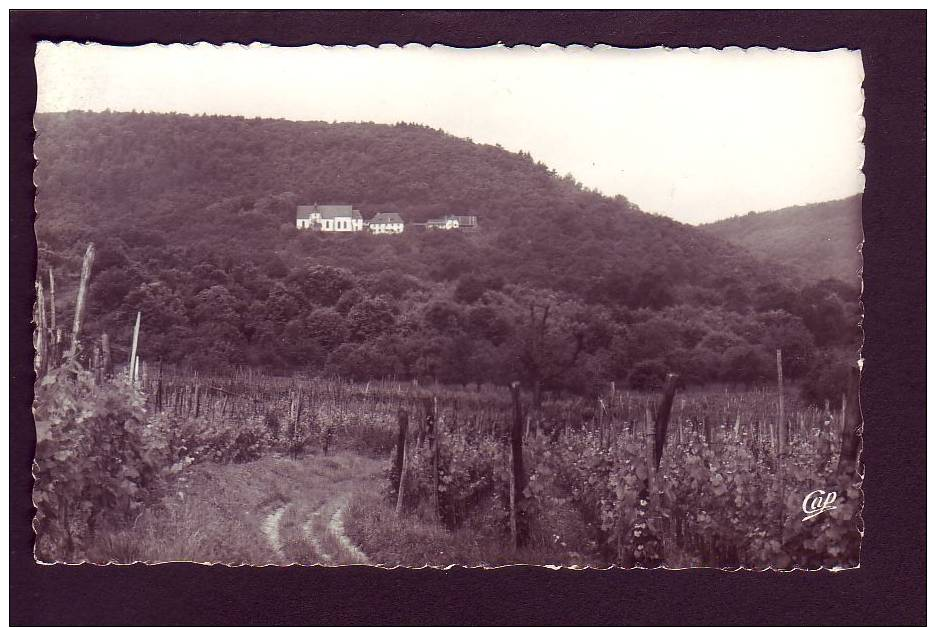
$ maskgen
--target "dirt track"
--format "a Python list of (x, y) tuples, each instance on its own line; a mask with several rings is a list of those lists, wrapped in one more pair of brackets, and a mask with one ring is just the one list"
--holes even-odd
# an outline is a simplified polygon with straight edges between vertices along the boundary
[(348, 504), (353, 494), (376, 489), (377, 478), (383, 470), (383, 462), (346, 452), (341, 452), (327, 456), (311, 455), (297, 459), (286, 456), (271, 456), (247, 464), (194, 468), (192, 483), (199, 486), (198, 491), (230, 517), (236, 517), (246, 532), (266, 545), (257, 550), (250, 562), (254, 565), (280, 565), (302, 564), (341, 565), (370, 563), (368, 557), (349, 540), (344, 531), (344, 518)]
[(344, 531), (344, 514), (352, 493), (361, 488), (359, 478), (333, 482), (322, 482), (314, 492), (297, 498), (279, 506), (263, 518), (261, 528), (279, 564), (313, 564), (332, 565), (365, 564), (371, 563), (366, 555), (347, 538)]

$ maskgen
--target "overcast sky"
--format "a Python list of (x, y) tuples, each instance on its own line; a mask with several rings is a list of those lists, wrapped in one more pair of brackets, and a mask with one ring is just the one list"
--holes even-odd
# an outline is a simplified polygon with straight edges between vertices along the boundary
[(515, 151), (524, 150), (562, 175), (570, 173), (585, 185), (609, 195), (623, 194), (644, 209), (691, 223), (707, 222), (736, 214), (846, 197), (863, 190), (862, 64), (859, 51), (808, 53), (763, 50), (637, 50), (544, 47), (490, 48), (471, 50), (416, 46), (281, 48), (229, 45), (119, 47), (41, 43), (37, 55), (38, 111), (101, 110), (210, 113), (326, 121), (416, 122)]

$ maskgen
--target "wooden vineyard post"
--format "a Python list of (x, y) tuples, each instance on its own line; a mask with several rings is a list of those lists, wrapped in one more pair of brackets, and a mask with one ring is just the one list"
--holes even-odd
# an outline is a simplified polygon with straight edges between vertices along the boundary
[(845, 425), (845, 415), (847, 410), (848, 400), (847, 396), (847, 392), (843, 392), (841, 398), (841, 408), (839, 418), (840, 421), (839, 428), (843, 429)]
[(400, 501), (400, 494), (403, 490), (403, 466), (406, 456), (406, 438), (409, 427), (409, 416), (402, 407), (397, 412), (397, 440), (396, 457), (393, 463), (393, 473), (394, 489), (397, 495), (398, 509), (403, 506)]
[(647, 473), (648, 471), (647, 485), (648, 499), (652, 497), (654, 493), (655, 475), (656, 466), (655, 459), (656, 437), (654, 420), (648, 404), (645, 410), (645, 421), (647, 448)]
[(71, 342), (69, 352), (69, 359), (73, 360), (77, 359), (80, 333), (83, 320), (89, 280), (94, 256), (94, 244), (92, 243), (87, 247), (82, 266), (73, 324)]
[(129, 365), (129, 373), (130, 381), (134, 382), (134, 368), (136, 359), (138, 343), (139, 332), (141, 320), (141, 312), (138, 311), (134, 328), (132, 339), (132, 344)]
[(598, 411), (595, 420), (598, 432), (599, 448), (603, 449), (605, 445), (604, 440), (604, 426), (605, 404), (604, 399), (598, 398)]
[(787, 427), (784, 412), (783, 383), (782, 356), (781, 349), (777, 348), (776, 353), (777, 376), (778, 382), (778, 408), (776, 438), (776, 465), (779, 482), (779, 536), (782, 540), (785, 521), (785, 502), (786, 498), (785, 489), (784, 466), (783, 464), (787, 442)]
[(677, 428), (678, 440), (680, 444), (683, 444), (685, 440), (684, 437), (684, 431), (685, 409), (685, 398), (681, 398), (679, 418), (677, 420)]
[(431, 451), (432, 485), (432, 501), (433, 515), (439, 518), (439, 487), (438, 464), (438, 442), (439, 430), (437, 410), (438, 404), (437, 396), (433, 396), (429, 410), (429, 416), (426, 423), (431, 426), (430, 433), (429, 432)]
[(48, 338), (47, 347), (46, 368), (54, 367), (58, 364), (56, 355), (58, 346), (56, 340), (57, 333), (56, 316), (55, 291), (54, 275), (51, 267), (49, 270), (49, 309), (48, 313), (49, 317)]
[(654, 436), (653, 443), (653, 466), (654, 470), (659, 468), (671, 415), (672, 406), (678, 381), (678, 375), (670, 373), (667, 377), (663, 390), (662, 397), (657, 409), (653, 427)]
[(403, 477), (406, 443), (408, 427), (408, 415), (405, 409), (401, 407), (398, 411), (397, 415), (398, 423), (398, 429), (396, 455), (393, 465), (393, 474), (394, 490), (397, 495), (398, 507), (397, 505), (398, 512), (402, 506), (401, 496), (403, 489)]
[(513, 400), (513, 418), (510, 436), (511, 451), (510, 496), (510, 523), (513, 542), (516, 548), (520, 548), (525, 542), (525, 527), (520, 508), (526, 481), (523, 460), (523, 417), (520, 400), (520, 383), (515, 381), (511, 385), (511, 392)]
[(94, 374), (95, 383), (99, 385), (103, 382), (103, 371), (101, 365), (101, 349), (99, 343), (94, 344), (91, 367)]
[(37, 380), (43, 377), (45, 369), (45, 365), (48, 361), (48, 334), (43, 289), (41, 281), (36, 282), (37, 306), (37, 324), (35, 348), (36, 354), (34, 365), (37, 375)]
[(838, 474), (853, 475), (857, 468), (857, 461), (860, 444), (861, 416), (859, 400), (860, 369), (856, 364), (850, 370), (845, 400), (843, 404), (843, 417), (844, 425), (842, 431), (841, 451), (837, 469)]
[(108, 333), (102, 333), (101, 339), (102, 361), (102, 370), (104, 379), (107, 379), (111, 373), (111, 351)]
[[(163, 410), (163, 402), (164, 390), (162, 376), (162, 364), (160, 361), (159, 370), (157, 377), (157, 381), (155, 399), (155, 408), (158, 413)], [(103, 338), (107, 338), (106, 334), (104, 334)]]
[(292, 446), (297, 455), (300, 449), (301, 431), (300, 421), (301, 413), (303, 408), (302, 403), (302, 391), (301, 387), (297, 386), (296, 393), (296, 405), (293, 420)]
[(50, 307), (49, 311), (50, 321), (50, 327), (53, 331), (56, 327), (56, 317), (55, 294), (55, 288), (54, 275), (51, 267), (49, 270), (49, 289)]
[(782, 357), (781, 349), (776, 349), (776, 363), (777, 369), (778, 391), (779, 408), (777, 420), (777, 453), (778, 461), (785, 454), (785, 450), (787, 443), (787, 426), (784, 411), (784, 397), (783, 380)]
[(402, 456), (399, 478), (396, 507), (396, 512), (398, 516), (402, 513), (403, 507), (405, 488), (405, 478), (408, 466), (408, 448), (407, 439), (404, 433), (402, 452)]

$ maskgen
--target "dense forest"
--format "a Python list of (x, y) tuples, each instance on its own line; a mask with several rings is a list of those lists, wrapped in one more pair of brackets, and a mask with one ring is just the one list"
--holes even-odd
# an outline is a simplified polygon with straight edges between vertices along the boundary
[[(55, 273), (58, 314), (68, 316), (85, 246), (96, 245), (85, 345), (107, 331), (118, 353), (127, 346), (135, 313), (142, 312), (141, 356), (149, 362), (185, 363), (204, 370), (243, 364), (274, 372), (328, 373), (361, 381), (384, 377), (433, 379), (451, 383), (504, 382), (518, 377), (536, 390), (588, 393), (612, 380), (641, 389), (659, 385), (667, 371), (678, 371), (689, 384), (716, 382), (760, 383), (774, 376), (774, 349), (782, 348), (786, 376), (804, 379), (804, 389), (816, 400), (837, 396), (840, 374), (856, 352), (858, 313), (857, 286), (842, 280), (805, 281), (787, 266), (760, 259), (743, 248), (701, 229), (642, 212), (624, 197), (607, 198), (529, 157), (411, 124), (332, 123), (167, 114), (69, 112), (36, 115), (37, 230), (40, 279)], [(477, 232), (407, 232), (398, 236), (298, 232), (294, 225), (296, 204), (351, 203), (368, 217), (379, 211), (398, 211), (408, 223), (448, 213), (479, 215)]]
[(746, 248), (759, 258), (782, 262), (791, 266), (803, 276), (813, 280), (832, 278), (858, 285), (860, 281), (858, 271), (861, 266), (861, 258), (858, 248), (863, 240), (861, 216), (862, 196), (856, 195), (847, 198), (759, 213), (754, 212), (705, 225), (701, 228)]

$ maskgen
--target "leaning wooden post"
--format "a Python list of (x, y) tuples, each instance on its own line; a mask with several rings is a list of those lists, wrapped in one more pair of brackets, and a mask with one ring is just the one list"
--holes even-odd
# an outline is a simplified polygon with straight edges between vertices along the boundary
[(525, 528), (520, 507), (526, 485), (526, 479), (524, 470), (522, 445), (523, 439), (523, 417), (520, 400), (520, 382), (512, 382), (511, 387), (514, 413), (511, 431), (511, 467), (510, 516), (511, 532), (515, 547), (520, 548), (525, 543)]
[(101, 357), (101, 348), (99, 344), (95, 342), (93, 350), (91, 367), (94, 373), (95, 383), (99, 385), (103, 383), (103, 371), (101, 365), (102, 358)]
[(404, 449), (407, 437), (408, 423), (408, 415), (405, 409), (401, 407), (398, 411), (397, 415), (398, 421), (398, 431), (396, 453), (395, 459), (393, 465), (393, 486), (394, 492), (398, 495), (401, 490), (404, 455)]
[(134, 381), (134, 368), (137, 354), (138, 340), (141, 318), (141, 312), (138, 311), (134, 328), (132, 340), (132, 345), (130, 359), (128, 368), (129, 372), (130, 381)]
[(441, 520), (440, 492), (439, 487), (439, 471), (440, 449), (440, 443), (442, 432), (442, 422), (441, 417), (436, 415), (436, 426), (432, 446), (433, 446), (432, 455), (433, 479), (433, 499), (434, 513), (437, 518)]
[(50, 307), (49, 311), (50, 319), (50, 327), (53, 331), (56, 327), (56, 317), (55, 294), (55, 284), (53, 270), (50, 267), (49, 272), (49, 291)]
[(104, 332), (101, 337), (102, 365), (103, 375), (105, 379), (111, 375), (111, 351), (108, 333)]
[(670, 420), (672, 405), (678, 380), (678, 375), (670, 373), (667, 377), (663, 390), (663, 396), (657, 408), (654, 424), (653, 457), (653, 468), (658, 470), (660, 463), (666, 439), (667, 431)]
[(655, 422), (648, 403), (645, 409), (645, 421), (646, 433), (647, 469), (648, 473), (647, 484), (647, 490), (650, 497), (652, 497), (654, 490), (654, 480), (656, 472), (655, 452), (656, 444), (656, 433)]
[(837, 469), (839, 474), (853, 475), (856, 471), (858, 454), (860, 446), (861, 430), (861, 416), (859, 400), (859, 392), (860, 372), (859, 367), (856, 365), (851, 367), (847, 386), (844, 419), (844, 425), (842, 432), (841, 452)]
[(776, 360), (778, 387), (779, 410), (777, 420), (777, 436), (778, 440), (776, 453), (779, 460), (784, 455), (787, 443), (787, 426), (785, 418), (784, 409), (783, 373), (782, 364), (782, 353), (779, 347), (776, 351)]
[(87, 248), (83, 261), (78, 292), (73, 324), (71, 343), (69, 351), (69, 359), (76, 360), (79, 347), (79, 338), (83, 319), (89, 281), (94, 255), (94, 244), (92, 243)]
[(48, 361), (47, 349), (48, 341), (48, 333), (43, 290), (41, 281), (36, 282), (37, 306), (37, 324), (35, 348), (36, 354), (34, 365), (37, 375), (37, 379), (41, 379), (45, 371), (45, 365)]
[(58, 348), (56, 340), (57, 331), (54, 274), (50, 267), (49, 272), (49, 320), (47, 350), (48, 355), (46, 361), (47, 367), (55, 367), (57, 360), (56, 356)]
[(776, 438), (776, 464), (779, 482), (779, 491), (780, 495), (779, 504), (779, 534), (782, 539), (785, 523), (785, 504), (786, 496), (785, 489), (784, 466), (783, 462), (786, 451), (787, 439), (787, 428), (784, 411), (782, 351), (778, 348), (776, 352), (776, 358), (778, 385), (778, 408)]
[(407, 439), (404, 435), (402, 449), (402, 457), (399, 479), (396, 507), (396, 512), (398, 516), (402, 513), (403, 507), (405, 488), (405, 480), (408, 464), (408, 448)]

